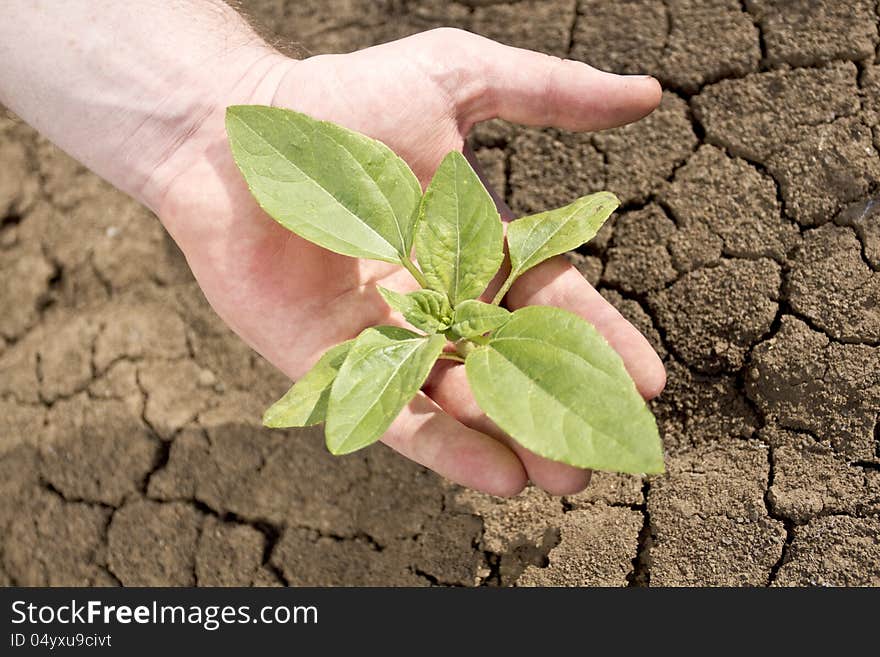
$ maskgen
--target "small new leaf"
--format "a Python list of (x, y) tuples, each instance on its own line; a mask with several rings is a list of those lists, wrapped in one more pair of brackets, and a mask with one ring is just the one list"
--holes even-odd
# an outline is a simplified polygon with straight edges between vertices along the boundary
[(453, 320), (448, 332), (451, 339), (470, 338), (484, 334), (501, 326), (509, 320), (511, 313), (505, 308), (475, 300), (465, 300), (457, 306), (454, 311)]
[(463, 300), (477, 297), (483, 292), (500, 267), (503, 257), (503, 227), (494, 202), (464, 156), (454, 150), (444, 158), (424, 194), (415, 233), (416, 257), (430, 288), (445, 293), (454, 307)]
[(494, 332), (488, 344), (474, 349), (466, 358), (466, 374), (477, 403), (495, 423), (527, 449), (547, 458), (584, 468), (632, 473), (658, 473), (663, 471), (662, 446), (654, 418), (625, 369), (621, 359), (594, 327), (572, 313), (554, 307), (530, 306), (515, 311), (508, 322)]
[(385, 326), (365, 329), (356, 339), (337, 375), (330, 392), (325, 429), (326, 444), (332, 454), (346, 454), (366, 446), (378, 440), (405, 406), (418, 393), (447, 341), (442, 335), (420, 336), (406, 329)]
[(430, 334), (443, 332), (449, 327), (453, 312), (448, 300), (444, 294), (428, 289), (415, 291), (404, 295), (377, 285), (378, 291), (391, 308), (401, 313), (407, 321), (416, 328)]
[(324, 353), (311, 370), (291, 387), (288, 392), (264, 413), (263, 424), (268, 427), (279, 428), (311, 426), (325, 421), (327, 405), (332, 384), (354, 341), (348, 340), (333, 347)]
[(552, 257), (572, 250), (593, 238), (606, 220), (620, 204), (618, 198), (609, 192), (600, 192), (577, 199), (567, 206), (521, 218), (509, 224), (507, 234), (511, 271), (496, 299), (500, 301), (513, 282), (527, 270)]
[(312, 242), (337, 253), (395, 263), (409, 257), (421, 194), (419, 182), (405, 162), (382, 143), (332, 123), (316, 120), (304, 114), (284, 109), (259, 106), (233, 106), (227, 108), (226, 127), (233, 156), (257, 202), (273, 218), (291, 231)]

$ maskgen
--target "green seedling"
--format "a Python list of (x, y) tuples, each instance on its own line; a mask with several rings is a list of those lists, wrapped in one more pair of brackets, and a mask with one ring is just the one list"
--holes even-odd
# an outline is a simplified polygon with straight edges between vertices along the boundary
[(333, 454), (346, 454), (376, 442), (423, 385), (438, 358), (463, 362), (471, 391), (484, 413), (521, 445), (544, 457), (584, 468), (635, 473), (662, 473), (664, 456), (655, 421), (619, 357), (594, 327), (578, 316), (556, 307), (532, 306), (509, 311), (500, 305), (511, 285), (527, 270), (554, 256), (573, 250), (593, 237), (620, 203), (612, 193), (600, 192), (583, 197), (564, 207), (521, 218), (508, 224), (506, 239), (511, 271), (491, 303), (478, 300), (502, 265), (505, 240), (503, 226), (494, 202), (465, 158), (457, 151), (446, 155), (424, 193), (410, 167), (383, 143), (337, 125), (288, 110), (259, 106), (234, 106), (227, 109), (226, 125), (233, 156), (258, 204), (277, 222), (307, 240), (338, 254), (399, 264), (408, 270), (423, 289), (405, 294), (379, 287), (379, 293), (415, 330), (386, 325), (368, 328), (355, 338), (331, 348), (263, 417), (266, 427), (291, 427), (324, 423), (327, 447)]

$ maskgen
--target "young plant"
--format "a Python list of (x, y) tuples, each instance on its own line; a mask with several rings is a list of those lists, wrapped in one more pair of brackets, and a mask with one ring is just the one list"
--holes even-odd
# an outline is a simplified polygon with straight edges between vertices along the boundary
[[(583, 197), (566, 206), (512, 221), (506, 230), (511, 272), (490, 304), (478, 300), (503, 263), (505, 233), (495, 204), (466, 159), (457, 151), (446, 155), (424, 193), (409, 166), (382, 143), (337, 125), (288, 110), (259, 106), (234, 106), (227, 109), (226, 125), (233, 156), (257, 202), (272, 218), (301, 237), (336, 253), (398, 264), (407, 269), (423, 289), (405, 294), (379, 287), (379, 293), (416, 331), (393, 326), (375, 326), (325, 352), (316, 365), (264, 414), (263, 422), (271, 428), (325, 424), (326, 445), (333, 454), (346, 454), (376, 442), (423, 385), (438, 357), (463, 362), (473, 396), (489, 418), (523, 446), (546, 458), (584, 468), (636, 473), (663, 472), (662, 448), (655, 421), (619, 357), (593, 326), (571, 313), (555, 307), (531, 306), (510, 312), (499, 305), (509, 288), (524, 272), (551, 257), (573, 250), (593, 237), (619, 203), (615, 196), (605, 191)], [(410, 258), (414, 248), (418, 268)]]

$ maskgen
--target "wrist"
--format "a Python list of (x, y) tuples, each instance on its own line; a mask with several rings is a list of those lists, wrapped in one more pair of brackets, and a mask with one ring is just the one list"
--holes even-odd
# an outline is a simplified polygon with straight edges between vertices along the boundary
[(289, 61), (267, 45), (236, 11), (224, 0), (178, 0), (172, 3), (149, 0), (34, 3), (20, 0), (5, 4), (0, 31), (0, 100), (11, 110), (68, 153), (119, 188), (155, 209), (161, 190), (162, 174), (220, 107), (230, 102), (241, 102), (271, 83), (272, 72)]
[[(188, 80), (185, 88), (172, 92), (167, 101), (168, 107), (174, 107), (163, 138), (165, 145), (159, 155), (140, 176), (141, 181), (132, 191), (132, 195), (158, 214), (174, 180), (197, 161), (206, 157), (218, 142), (225, 140), (225, 108), (234, 104), (271, 104), (281, 82), (288, 72), (298, 62), (263, 44), (255, 44), (230, 54), (202, 73), (197, 80)], [(165, 122), (160, 119), (157, 126)]]

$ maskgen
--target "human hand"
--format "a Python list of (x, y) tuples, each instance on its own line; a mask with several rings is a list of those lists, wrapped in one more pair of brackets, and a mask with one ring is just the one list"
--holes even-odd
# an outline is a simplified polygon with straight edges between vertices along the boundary
[[(417, 287), (403, 267), (353, 259), (326, 251), (283, 229), (258, 208), (233, 162), (226, 139), (223, 117), (226, 104), (270, 102), (347, 126), (385, 142), (410, 164), (424, 186), (447, 151), (463, 149), (468, 130), (477, 122), (496, 117), (531, 125), (551, 125), (570, 130), (593, 130), (617, 126), (641, 118), (659, 104), (660, 87), (652, 78), (614, 76), (581, 64), (512, 48), (458, 30), (440, 29), (347, 55), (327, 55), (283, 62), (283, 74), (267, 99), (258, 94), (226, 99), (155, 172), (161, 192), (156, 207), (162, 221), (182, 249), (209, 302), (234, 331), (264, 357), (294, 379), (303, 375), (326, 349), (376, 324), (399, 323), (376, 291), (375, 284), (405, 292)], [(589, 472), (536, 456), (506, 437), (480, 410), (470, 394), (462, 366), (445, 361), (438, 364), (421, 392), (392, 424), (382, 441), (402, 454), (463, 485), (499, 495), (515, 495), (528, 480), (556, 495), (580, 491), (589, 482)], [(577, 313), (595, 325), (621, 355), (640, 392), (648, 399), (661, 391), (665, 382), (664, 368), (648, 342), (561, 257), (538, 266), (519, 279), (505, 298), (510, 309), (532, 304), (556, 305)], [(509, 209), (501, 206), (502, 216), (511, 219)]]

